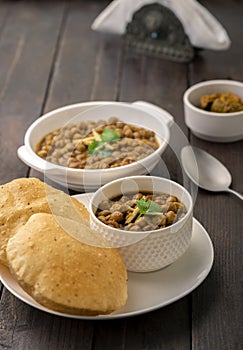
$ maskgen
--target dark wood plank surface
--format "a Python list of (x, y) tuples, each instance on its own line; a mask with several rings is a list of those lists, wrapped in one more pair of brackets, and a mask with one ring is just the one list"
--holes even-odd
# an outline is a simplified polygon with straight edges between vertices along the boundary
[[(242, 192), (243, 156), (243, 141), (226, 144), (207, 142), (197, 138), (185, 127), (182, 97), (187, 87), (201, 80), (223, 78), (243, 81), (243, 45), (241, 31), (243, 2), (235, 0), (221, 0), (201, 1), (224, 25), (232, 41), (231, 49), (224, 51), (200, 50), (192, 63), (185, 64), (134, 54), (123, 49), (120, 37), (93, 32), (90, 28), (92, 21), (109, 2), (104, 0), (84, 1), (27, 1), (0, 1), (0, 184), (18, 177), (33, 176), (42, 178), (41, 174), (30, 169), (19, 160), (16, 153), (17, 147), (22, 144), (25, 131), (30, 124), (42, 114), (57, 107), (77, 102), (98, 100), (127, 101), (144, 100), (158, 105), (169, 111), (175, 118), (170, 145), (163, 156), (163, 160), (152, 173), (158, 175), (169, 175), (174, 180), (183, 183), (182, 171), (178, 158), (180, 147), (189, 141), (218, 157), (229, 169), (233, 178), (232, 187)], [(215, 260), (212, 270), (207, 278), (195, 291), (178, 301), (161, 309), (139, 316), (110, 321), (76, 320), (54, 316), (35, 309), (18, 300), (2, 286), (0, 290), (0, 349), (42, 349), (58, 350), (67, 349), (102, 350), (107, 349), (142, 350), (239, 350), (243, 348), (243, 318), (242, 257), (243, 253), (242, 230), (243, 225), (242, 202), (232, 195), (224, 193), (212, 194), (199, 189), (196, 199), (194, 214), (207, 230), (213, 242), (215, 250)]]
[[(243, 310), (242, 273), (242, 263), (240, 262), (243, 251), (242, 227), (243, 223), (242, 208), (242, 203), (232, 196), (223, 194), (211, 195), (204, 191), (200, 191), (195, 209), (195, 216), (204, 224), (213, 240), (215, 251), (215, 260), (212, 272), (201, 288), (193, 293), (192, 314), (192, 344), (197, 349), (240, 349), (243, 345), (243, 319), (237, 310)], [(190, 84), (203, 80), (216, 78), (242, 80), (243, 76), (243, 68), (241, 63), (243, 56), (242, 45), (238, 34), (242, 13), (242, 3), (235, 1), (230, 1), (223, 4), (218, 1), (208, 1), (204, 4), (211, 10), (224, 25), (230, 35), (232, 42), (230, 50), (219, 52), (201, 52), (199, 61), (190, 66)], [(231, 172), (233, 180), (232, 185), (235, 189), (242, 192), (243, 156), (243, 142), (239, 142), (227, 144), (210, 143), (202, 141), (191, 135), (190, 142), (210, 152), (223, 162)], [(201, 315), (206, 314), (206, 318)]]

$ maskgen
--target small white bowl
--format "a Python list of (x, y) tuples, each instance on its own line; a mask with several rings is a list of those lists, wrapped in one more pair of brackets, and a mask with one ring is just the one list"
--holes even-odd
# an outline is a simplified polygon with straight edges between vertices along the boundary
[[(177, 183), (168, 179), (152, 176), (132, 176), (113, 181), (103, 186), (94, 193), (89, 206), (91, 227), (95, 230), (101, 233), (112, 247), (116, 247), (120, 252), (129, 271), (140, 272), (146, 272), (160, 269), (176, 261), (188, 248), (191, 240), (192, 232), (193, 208), (193, 204), (191, 196), (187, 190)], [(144, 232), (131, 232), (113, 228), (105, 224), (98, 219), (95, 214), (100, 203), (105, 199), (113, 198), (122, 194), (130, 193), (138, 191), (162, 192), (174, 195), (187, 207), (187, 214), (177, 222), (167, 227), (161, 229)]]
[(230, 92), (236, 94), (243, 100), (243, 83), (238, 81), (224, 80), (211, 80), (196, 84), (191, 87), (185, 92), (183, 97), (185, 121), (187, 125), (196, 136), (207, 141), (220, 142), (231, 142), (241, 140), (243, 139), (243, 111), (228, 113), (217, 113), (203, 110), (199, 107), (200, 103), (200, 97), (203, 95), (209, 95), (215, 93), (221, 93)]
[[(170, 127), (173, 122), (173, 117), (165, 110), (150, 103), (139, 101), (133, 103), (117, 102), (99, 102), (89, 102), (76, 104), (63, 107), (50, 112), (36, 120), (27, 130), (24, 139), (24, 145), (18, 148), (18, 155), (21, 160), (29, 166), (41, 172), (50, 179), (64, 186), (77, 191), (92, 191), (98, 188), (102, 185), (117, 178), (132, 175), (139, 175), (149, 173), (157, 164), (170, 139)], [(135, 125), (146, 128), (155, 132), (160, 147), (148, 156), (136, 162), (127, 165), (109, 169), (92, 170), (82, 169), (73, 169), (63, 166), (53, 164), (39, 157), (35, 152), (35, 148), (40, 139), (48, 133), (64, 126), (70, 123), (76, 123), (82, 120), (98, 121), (99, 120), (106, 120), (114, 116), (125, 123)]]

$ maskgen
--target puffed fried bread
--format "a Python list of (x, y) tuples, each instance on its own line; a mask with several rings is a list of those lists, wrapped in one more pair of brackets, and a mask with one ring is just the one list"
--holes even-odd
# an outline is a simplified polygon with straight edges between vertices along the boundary
[(89, 218), (89, 214), (83, 204), (79, 203), (75, 198), (71, 197), (67, 194), (48, 185), (36, 178), (19, 178), (0, 186), (0, 263), (7, 265), (5, 250), (9, 239), (16, 234), (21, 227), (26, 223), (30, 216), (36, 213), (51, 213), (54, 215), (75, 219), (77, 222), (81, 220), (83, 224), (88, 224)]
[[(6, 253), (10, 269), (23, 289), (27, 291), (36, 301), (45, 306), (60, 312), (83, 315), (109, 314), (125, 305), (127, 298), (127, 272), (123, 261), (118, 251), (113, 248), (104, 248), (91, 246), (80, 242), (66, 233), (58, 222), (58, 217), (44, 213), (32, 214), (29, 219), (8, 242)], [(84, 230), (86, 235), (92, 235), (93, 231), (85, 224), (80, 229)], [(66, 219), (69, 227), (71, 219)]]

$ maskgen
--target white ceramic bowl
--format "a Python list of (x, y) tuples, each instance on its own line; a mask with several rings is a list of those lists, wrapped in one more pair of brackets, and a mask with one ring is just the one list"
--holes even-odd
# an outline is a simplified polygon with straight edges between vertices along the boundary
[[(169, 142), (170, 136), (170, 127), (173, 122), (173, 117), (167, 112), (161, 108), (147, 102), (139, 101), (133, 103), (117, 102), (102, 102), (89, 102), (76, 104), (63, 107), (50, 112), (36, 120), (27, 130), (24, 139), (24, 145), (18, 148), (18, 155), (21, 160), (29, 166), (43, 173), (50, 179), (64, 186), (77, 191), (92, 191), (104, 184), (117, 178), (132, 175), (139, 175), (149, 173), (156, 165), (159, 161), (161, 155)], [(155, 132), (159, 143), (159, 148), (142, 160), (123, 166), (117, 168), (96, 170), (78, 169), (73, 169), (66, 167), (53, 164), (39, 157), (35, 152), (35, 148), (38, 141), (47, 133), (70, 123), (76, 123), (81, 120), (88, 120), (95, 121), (102, 120), (107, 120), (112, 116), (116, 116), (122, 121), (126, 123), (135, 125), (149, 129)]]
[(241, 140), (243, 139), (243, 111), (231, 113), (217, 113), (203, 110), (199, 108), (200, 100), (200, 96), (216, 93), (231, 92), (237, 95), (243, 100), (243, 83), (238, 81), (224, 80), (211, 80), (196, 84), (189, 88), (185, 93), (183, 98), (185, 119), (186, 124), (196, 136), (205, 140), (217, 142), (231, 142)]
[[(191, 196), (187, 190), (179, 184), (168, 179), (152, 176), (132, 176), (113, 181), (103, 186), (95, 192), (91, 200), (89, 209), (91, 226), (94, 230), (98, 231), (104, 236), (111, 246), (116, 247), (120, 252), (128, 270), (136, 272), (146, 272), (160, 269), (176, 261), (187, 249), (191, 241), (193, 213), (193, 204)], [(185, 204), (187, 211), (186, 215), (177, 222), (167, 227), (161, 229), (145, 232), (131, 232), (113, 228), (101, 222), (95, 215), (98, 205), (105, 199), (113, 198), (122, 194), (130, 193), (138, 191), (150, 191), (163, 192), (177, 196), (180, 201)]]

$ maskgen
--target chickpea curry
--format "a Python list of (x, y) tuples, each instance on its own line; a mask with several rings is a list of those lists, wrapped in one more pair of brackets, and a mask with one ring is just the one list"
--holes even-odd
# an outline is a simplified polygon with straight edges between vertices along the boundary
[(102, 120), (97, 122), (85, 121), (81, 121), (75, 124), (70, 124), (49, 133), (40, 140), (36, 146), (36, 154), (42, 158), (52, 163), (70, 168), (83, 169), (104, 169), (122, 166), (138, 161), (146, 157), (155, 151), (160, 146), (154, 132), (141, 127), (132, 125), (119, 121), (116, 117), (112, 117), (106, 122)]
[(153, 192), (155, 193), (145, 192), (140, 192), (138, 193), (131, 193), (113, 198), (109, 200), (103, 200), (100, 204), (95, 214), (97, 218), (105, 224), (110, 226), (116, 228), (128, 231), (148, 231), (160, 229), (169, 226), (178, 221), (183, 217), (184, 217), (187, 211), (186, 206), (175, 196), (165, 193)]

